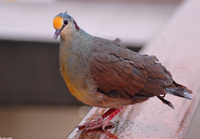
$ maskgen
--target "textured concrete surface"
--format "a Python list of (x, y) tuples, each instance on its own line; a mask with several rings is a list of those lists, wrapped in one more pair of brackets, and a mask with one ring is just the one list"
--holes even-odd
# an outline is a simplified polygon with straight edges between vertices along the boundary
[(186, 131), (185, 139), (199, 139), (200, 137), (200, 131), (199, 133), (200, 125), (200, 103), (199, 103), (194, 116), (191, 123), (189, 128), (187, 132)]

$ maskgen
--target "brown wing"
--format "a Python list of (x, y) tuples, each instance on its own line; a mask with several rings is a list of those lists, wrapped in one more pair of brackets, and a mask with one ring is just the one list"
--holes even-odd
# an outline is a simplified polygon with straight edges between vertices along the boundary
[(101, 41), (99, 40), (94, 44), (97, 44), (92, 53), (90, 59), (90, 70), (92, 75), (95, 82), (98, 87), (98, 91), (103, 93), (111, 97), (125, 97), (123, 98), (146, 97), (157, 96), (164, 93), (162, 87), (170, 85), (173, 81), (165, 68), (161, 64), (157, 62), (157, 58), (154, 56), (141, 55), (125, 48), (114, 42), (109, 41), (105, 40)]
[[(148, 74), (148, 78), (147, 79), (144, 88), (138, 93), (140, 94), (144, 94), (144, 95), (148, 94), (150, 96), (159, 96), (161, 94), (165, 94), (165, 92), (166, 91), (162, 90), (168, 86), (171, 86), (173, 84), (173, 80), (171, 76), (170, 72), (167, 71), (165, 67), (160, 64), (155, 56), (148, 56), (146, 54), (144, 59), (146, 66), (146, 70)], [(152, 61), (152, 59), (156, 60), (153, 62), (149, 62), (149, 60)]]

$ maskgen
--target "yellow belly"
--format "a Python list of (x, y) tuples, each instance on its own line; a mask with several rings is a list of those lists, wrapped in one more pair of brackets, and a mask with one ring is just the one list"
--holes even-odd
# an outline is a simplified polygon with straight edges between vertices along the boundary
[(76, 79), (75, 81), (71, 81), (70, 78), (70, 72), (72, 71), (67, 71), (67, 68), (65, 68), (65, 65), (61, 63), (61, 72), (68, 88), (72, 95), (74, 96), (80, 101), (86, 104), (91, 105), (92, 105), (93, 102), (89, 101), (93, 99), (92, 98), (91, 94), (89, 94), (88, 90), (88, 86), (86, 86), (83, 88), (81, 87), (84, 82), (82, 79)]

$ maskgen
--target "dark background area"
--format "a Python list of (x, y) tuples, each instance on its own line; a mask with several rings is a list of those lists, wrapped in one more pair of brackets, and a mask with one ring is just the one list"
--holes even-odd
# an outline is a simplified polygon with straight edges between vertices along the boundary
[(21, 41), (12, 41), (0, 40), (0, 53), (1, 57), (0, 62), (1, 67), (0, 70), (0, 103), (9, 104), (54, 104), (80, 104), (69, 92), (65, 83), (60, 74), (59, 69), (58, 54), (59, 56), (59, 44), (55, 43), (49, 43)]

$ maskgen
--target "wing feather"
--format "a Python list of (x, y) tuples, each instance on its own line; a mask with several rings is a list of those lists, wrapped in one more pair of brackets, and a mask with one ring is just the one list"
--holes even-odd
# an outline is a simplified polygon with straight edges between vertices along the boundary
[(112, 97), (117, 97), (132, 98), (140, 96), (144, 97), (160, 96), (158, 95), (164, 94), (163, 87), (170, 86), (173, 82), (171, 75), (165, 68), (165, 67), (160, 64), (155, 56), (142, 55), (134, 52), (125, 48), (114, 42), (103, 40), (104, 41), (97, 40), (97, 46), (94, 46), (94, 50), (90, 58), (90, 71), (97, 86), (100, 92)]

